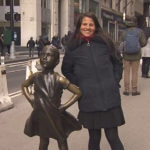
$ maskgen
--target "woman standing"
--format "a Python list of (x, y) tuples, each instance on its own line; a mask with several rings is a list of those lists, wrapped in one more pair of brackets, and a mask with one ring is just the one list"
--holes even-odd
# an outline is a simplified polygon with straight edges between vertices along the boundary
[(118, 135), (118, 127), (125, 123), (123, 114), (121, 106), (121, 101), (119, 87), (119, 83), (122, 76), (122, 70), (123, 72), (121, 57), (117, 52), (112, 42), (103, 32), (98, 20), (94, 14), (90, 13), (85, 13), (79, 17), (74, 34), (68, 45), (63, 61), (62, 66), (62, 73), (73, 83), (79, 86), (82, 92), (82, 96), (79, 101), (79, 112), (78, 117), (83, 126), (88, 129), (89, 135), (89, 139), (88, 150), (100, 150), (101, 129), (104, 128), (105, 134), (108, 141), (110, 145), (112, 150), (124, 150), (123, 146)]

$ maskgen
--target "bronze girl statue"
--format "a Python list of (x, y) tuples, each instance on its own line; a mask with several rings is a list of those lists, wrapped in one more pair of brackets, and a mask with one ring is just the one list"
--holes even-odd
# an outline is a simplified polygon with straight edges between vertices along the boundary
[[(58, 49), (50, 45), (48, 45), (44, 47), (40, 56), (40, 62), (42, 69), (42, 71), (34, 73), (35, 74), (30, 75), (28, 79), (24, 81), (22, 85), (22, 89), (23, 93), (33, 108), (33, 110), (30, 116), (27, 120), (25, 126), (24, 133), (29, 136), (31, 137), (37, 135), (41, 138), (40, 139), (39, 150), (48, 150), (49, 140), (49, 138), (57, 139), (59, 150), (68, 150), (67, 138), (72, 131), (80, 130), (81, 129), (81, 125), (80, 124), (76, 118), (67, 112), (65, 110), (77, 101), (81, 95), (81, 92), (79, 88), (73, 84), (69, 82), (70, 81), (56, 72), (54, 72), (54, 69), (59, 62), (59, 53)], [(66, 89), (73, 93), (72, 97), (65, 103), (61, 105), (61, 97), (63, 93), (63, 89)], [(29, 93), (28, 87), (32, 85), (34, 85), (34, 93), (33, 95)]]

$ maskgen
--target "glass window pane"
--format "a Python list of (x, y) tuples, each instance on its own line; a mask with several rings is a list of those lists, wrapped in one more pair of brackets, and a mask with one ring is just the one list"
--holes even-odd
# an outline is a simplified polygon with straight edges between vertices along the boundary
[(115, 24), (113, 22), (109, 22), (109, 34), (112, 40), (115, 41)]
[(44, 0), (44, 8), (46, 8), (46, 0)]
[(10, 6), (10, 0), (6, 0), (6, 6)]
[(74, 0), (74, 24), (76, 24), (80, 13), (79, 10), (79, 0)]
[(109, 3), (109, 7), (112, 8), (112, 0), (110, 0)]
[(86, 0), (82, 0), (82, 12), (85, 13), (86, 11)]
[(0, 0), (0, 6), (3, 6), (3, 0)]
[(14, 6), (19, 6), (20, 4), (20, 0), (14, 0)]
[(108, 33), (108, 20), (104, 18), (103, 21), (103, 30), (107, 35)]
[(93, 0), (90, 0), (89, 5), (89, 10), (94, 13), (98, 18), (99, 15), (99, 3)]

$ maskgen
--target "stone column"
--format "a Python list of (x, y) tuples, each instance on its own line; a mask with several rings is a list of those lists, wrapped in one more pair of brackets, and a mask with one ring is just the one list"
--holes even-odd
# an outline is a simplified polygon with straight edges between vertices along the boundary
[(51, 3), (51, 38), (55, 35), (59, 34), (58, 33), (58, 0), (52, 0)]
[(26, 46), (27, 41), (29, 40), (31, 36), (32, 36), (35, 41), (37, 37), (37, 36), (41, 35), (41, 0), (31, 0), (25, 1), (27, 0), (22, 0), (20, 1), (21, 13), (21, 44), (22, 46)]

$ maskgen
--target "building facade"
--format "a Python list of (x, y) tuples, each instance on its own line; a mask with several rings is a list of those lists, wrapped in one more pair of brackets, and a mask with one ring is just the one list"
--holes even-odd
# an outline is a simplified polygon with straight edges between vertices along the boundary
[[(124, 20), (130, 20), (131, 16), (135, 16), (138, 18), (142, 18), (144, 9), (144, 0), (13, 0), (14, 6), (14, 14), (19, 14), (21, 19), (16, 19), (14, 16), (14, 22), (15, 44), (17, 45), (26, 46), (27, 42), (31, 36), (36, 40), (39, 35), (46, 36), (51, 40), (53, 36), (57, 35), (61, 38), (69, 31), (73, 31), (78, 18), (80, 14), (88, 11), (92, 11), (98, 18), (101, 25), (105, 32), (109, 34), (114, 41), (117, 42), (119, 38), (120, 33), (124, 28)], [(10, 13), (10, 0), (0, 0), (0, 34), (6, 28), (10, 28), (10, 20), (5, 17)]]
[(102, 26), (105, 32), (107, 32), (113, 40), (114, 42), (118, 42), (119, 38), (121, 34), (122, 30), (124, 30), (125, 26), (125, 21), (130, 21), (131, 17), (137, 17), (137, 19), (142, 16), (143, 16), (143, 7), (144, 1), (142, 0), (102, 0), (101, 15)]
[[(0, 34), (2, 34), (5, 28), (9, 29), (10, 31), (10, 0), (0, 0)], [(14, 0), (14, 34), (17, 46), (18, 44), (19, 46), (21, 42), (20, 41), (20, 19), (21, 18), (16, 18), (16, 13), (18, 17), (20, 17), (20, 0)]]

